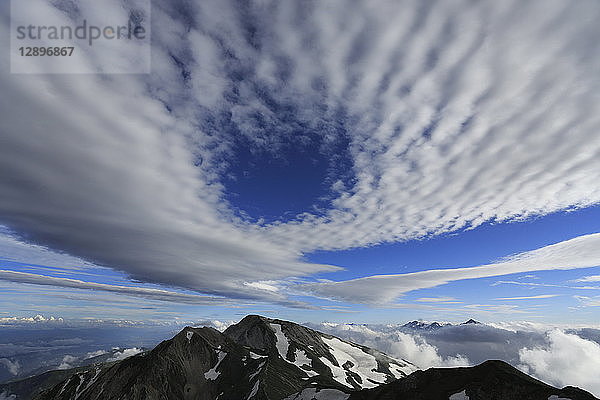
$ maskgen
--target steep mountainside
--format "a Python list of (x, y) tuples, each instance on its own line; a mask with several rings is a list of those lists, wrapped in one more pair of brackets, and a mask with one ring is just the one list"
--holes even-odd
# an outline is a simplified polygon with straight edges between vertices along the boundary
[(418, 369), (407, 361), (394, 359), (376, 350), (345, 341), (330, 335), (324, 334), (291, 322), (269, 319), (258, 316), (248, 316), (239, 323), (228, 328), (224, 334), (245, 347), (267, 356), (268, 362), (281, 361), (298, 367), (308, 375), (310, 381), (329, 387), (339, 386), (343, 388), (356, 389), (375, 387), (405, 376)]
[[(29, 400), (40, 393), (45, 389), (49, 388), (63, 381), (78, 372), (83, 372), (89, 369), (89, 367), (80, 367), (76, 368), (63, 370), (54, 370), (35, 375), (29, 378), (8, 382), (0, 385), (0, 400), (4, 400), (8, 396), (8, 400), (12, 400), (8, 394), (18, 394), (18, 400)], [(6, 397), (1, 397), (3, 392)]]

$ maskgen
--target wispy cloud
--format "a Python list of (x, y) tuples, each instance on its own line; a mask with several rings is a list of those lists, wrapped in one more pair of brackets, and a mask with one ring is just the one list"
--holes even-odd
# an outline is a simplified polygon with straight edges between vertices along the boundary
[(574, 282), (600, 282), (600, 275), (593, 275), (591, 276), (587, 276), (574, 280)]
[(392, 275), (381, 275), (336, 282), (307, 283), (301, 286), (305, 289), (321, 296), (361, 303), (385, 303), (390, 302), (405, 293), (419, 289), (431, 288), (459, 280), (492, 277), (533, 271), (548, 270), (563, 270), (598, 266), (600, 262), (600, 234), (590, 234), (506, 258), (501, 262), (474, 267), (462, 268), (434, 269), (411, 273)]
[(594, 297), (586, 296), (574, 296), (574, 298), (578, 300), (583, 306), (588, 307), (600, 307), (600, 296), (592, 296)]
[(62, 287), (69, 288), (94, 290), (138, 297), (155, 300), (167, 301), (180, 303), (201, 305), (222, 304), (224, 305), (230, 301), (223, 298), (182, 293), (160, 289), (116, 285), (82, 281), (74, 279), (54, 277), (6, 270), (0, 270), (0, 280), (29, 284)]
[(540, 299), (551, 298), (561, 296), (557, 294), (545, 294), (543, 295), (526, 296), (514, 297), (504, 297), (492, 299), (495, 300), (525, 300)]
[(501, 280), (493, 283), (492, 282), (491, 286), (507, 285), (513, 285), (531, 287), (551, 287), (564, 288), (576, 290), (600, 290), (600, 287), (594, 286), (577, 286), (557, 284), (539, 283), (530, 282), (510, 281)]
[(462, 302), (452, 297), (424, 297), (414, 300), (418, 302), (433, 303), (455, 304), (462, 303)]

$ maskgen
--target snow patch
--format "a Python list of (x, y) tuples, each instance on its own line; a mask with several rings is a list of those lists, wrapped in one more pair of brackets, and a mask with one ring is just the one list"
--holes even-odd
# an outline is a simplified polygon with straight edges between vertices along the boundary
[(287, 360), (286, 358), (289, 346), (289, 342), (287, 338), (282, 331), (281, 325), (277, 324), (270, 324), (270, 325), (276, 336), (276, 346), (280, 355), (282, 359)]
[(360, 348), (335, 338), (331, 338), (322, 337), (323, 341), (330, 349), (339, 366), (336, 366), (327, 359), (323, 357), (319, 359), (330, 368), (334, 379), (345, 386), (351, 387), (346, 380), (346, 370), (342, 367), (349, 362), (353, 365), (345, 367), (350, 371), (354, 372), (361, 378), (362, 382), (358, 382), (362, 388), (371, 388), (386, 382), (387, 376), (385, 373), (377, 371), (378, 365), (375, 356), (365, 352)]
[[(296, 349), (295, 354), (295, 361), (290, 361), (286, 358), (289, 348), (289, 342), (287, 338), (283, 332), (281, 325), (277, 324), (270, 324), (270, 325), (276, 336), (276, 346), (280, 355), (282, 359), (296, 366), (310, 376), (315, 376), (319, 374), (315, 372), (301, 367), (304, 365), (311, 367), (312, 360), (309, 359), (304, 351), (300, 349)], [(251, 356), (255, 353), (251, 352)]]
[(79, 380), (79, 382), (77, 387), (75, 391), (75, 395), (74, 400), (77, 400), (81, 394), (83, 392), (80, 392), (81, 386), (84, 384), (85, 380), (84, 375), (82, 374), (78, 374), (76, 375)]
[(417, 370), (417, 368), (410, 365), (401, 366), (401, 365), (391, 362), (389, 364), (389, 369), (396, 379), (399, 379), (409, 375)]
[(187, 330), (186, 335), (188, 342), (190, 342), (192, 337), (193, 337), (193, 333), (194, 335), (193, 331), (188, 331)]
[(260, 381), (257, 381), (254, 386), (252, 390), (247, 399), (248, 400), (255, 396), (258, 391), (259, 387)]
[(95, 383), (101, 371), (101, 369), (96, 367), (94, 375), (92, 378), (80, 392), (79, 391), (82, 383), (83, 385), (84, 380), (83, 379), (77, 389), (77, 394), (76, 392), (75, 400), (77, 400), (81, 394), (82, 394)]
[(268, 357), (267, 355), (260, 355), (255, 353), (251, 351), (248, 353), (250, 353), (250, 357), (253, 359), (258, 359)]
[[(305, 351), (296, 348), (295, 355), (295, 361), (292, 363), (304, 371), (307, 375), (311, 377), (319, 375), (319, 374), (309, 369), (312, 367), (312, 360), (308, 358)], [(304, 366), (308, 367), (308, 369), (302, 367)]]
[(256, 371), (249, 376), (249, 381), (251, 381), (261, 372), (263, 367), (264, 367), (265, 363), (266, 362), (262, 362), (258, 367)]
[(456, 393), (450, 396), (449, 399), (450, 400), (469, 400), (469, 396), (466, 395), (466, 390), (461, 391), (463, 392)]
[(217, 361), (216, 365), (204, 374), (205, 378), (208, 380), (215, 380), (220, 374), (221, 373), (217, 371), (217, 369), (227, 354), (227, 353), (220, 350), (216, 350), (218, 360)]

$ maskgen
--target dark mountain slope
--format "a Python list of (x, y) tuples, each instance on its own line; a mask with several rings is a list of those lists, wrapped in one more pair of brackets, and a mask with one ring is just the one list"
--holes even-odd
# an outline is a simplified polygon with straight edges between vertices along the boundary
[(43, 390), (53, 386), (63, 381), (78, 372), (83, 372), (89, 369), (89, 367), (80, 367), (78, 368), (63, 370), (55, 370), (46, 372), (27, 378), (0, 384), (0, 394), (4, 393), (9, 394), (14, 393), (18, 394), (18, 400), (29, 400), (43, 391)]
[(249, 377), (252, 370), (258, 367), (259, 361), (251, 358), (249, 352), (212, 328), (186, 328), (172, 339), (163, 342), (150, 352), (129, 358), (107, 367), (102, 366), (84, 373), (78, 373), (62, 383), (57, 385), (37, 398), (41, 400), (99, 399), (140, 399), (162, 399), (169, 400), (194, 399), (203, 400), (214, 399), (220, 394), (223, 399), (244, 398), (252, 389)]
[(353, 393), (349, 400), (480, 400), (567, 400), (595, 400), (594, 396), (578, 388), (568, 387), (561, 389), (557, 389), (525, 374), (503, 361), (491, 360), (474, 367), (462, 368), (433, 368), (423, 371), (418, 371), (403, 379), (376, 388)]

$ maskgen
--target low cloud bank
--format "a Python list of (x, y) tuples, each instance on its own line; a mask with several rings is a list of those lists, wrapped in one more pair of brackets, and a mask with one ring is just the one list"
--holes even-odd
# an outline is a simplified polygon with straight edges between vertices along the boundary
[(600, 345), (596, 342), (582, 338), (574, 334), (570, 334), (558, 329), (554, 329), (546, 334), (546, 343), (542, 346), (537, 346), (533, 348), (524, 348), (519, 351), (520, 364), (519, 368), (525, 372), (555, 386), (561, 387), (569, 385), (581, 387), (591, 392), (596, 396), (600, 396)]
[(78, 358), (70, 355), (65, 355), (61, 363), (58, 367), (59, 370), (68, 369), (75, 367), (74, 363), (78, 360)]
[(129, 348), (115, 353), (111, 358), (107, 359), (108, 362), (122, 360), (140, 353), (144, 351), (143, 350), (139, 348)]
[(308, 324), (313, 328), (326, 333), (380, 350), (391, 356), (409, 361), (421, 368), (476, 365), (488, 359), (500, 359), (547, 383), (558, 387), (577, 386), (592, 393), (596, 396), (600, 396), (600, 330), (593, 328), (544, 326), (543, 324), (520, 322), (521, 323), (451, 325), (432, 330), (412, 329), (403, 326), (338, 324), (325, 323), (321, 324)]
[(239, 321), (235, 321), (229, 320), (230, 321), (210, 320), (201, 320), (203, 321), (198, 321), (192, 324), (194, 326), (212, 327), (213, 328), (221, 332), (222, 332), (230, 326), (238, 322)]
[(17, 361), (11, 361), (10, 359), (6, 358), (0, 358), (0, 365), (3, 365), (8, 369), (9, 373), (15, 376), (18, 375), (21, 368), (20, 363)]
[(363, 325), (331, 324), (321, 324), (312, 326), (316, 329), (339, 337), (360, 344), (377, 349), (393, 357), (405, 359), (422, 369), (433, 367), (467, 366), (472, 364), (466, 356), (460, 354), (441, 356), (437, 347), (431, 344), (421, 335), (397, 331), (379, 331)]
[(16, 396), (14, 395), (9, 394), (5, 391), (4, 391), (0, 393), (0, 400), (16, 400)]

